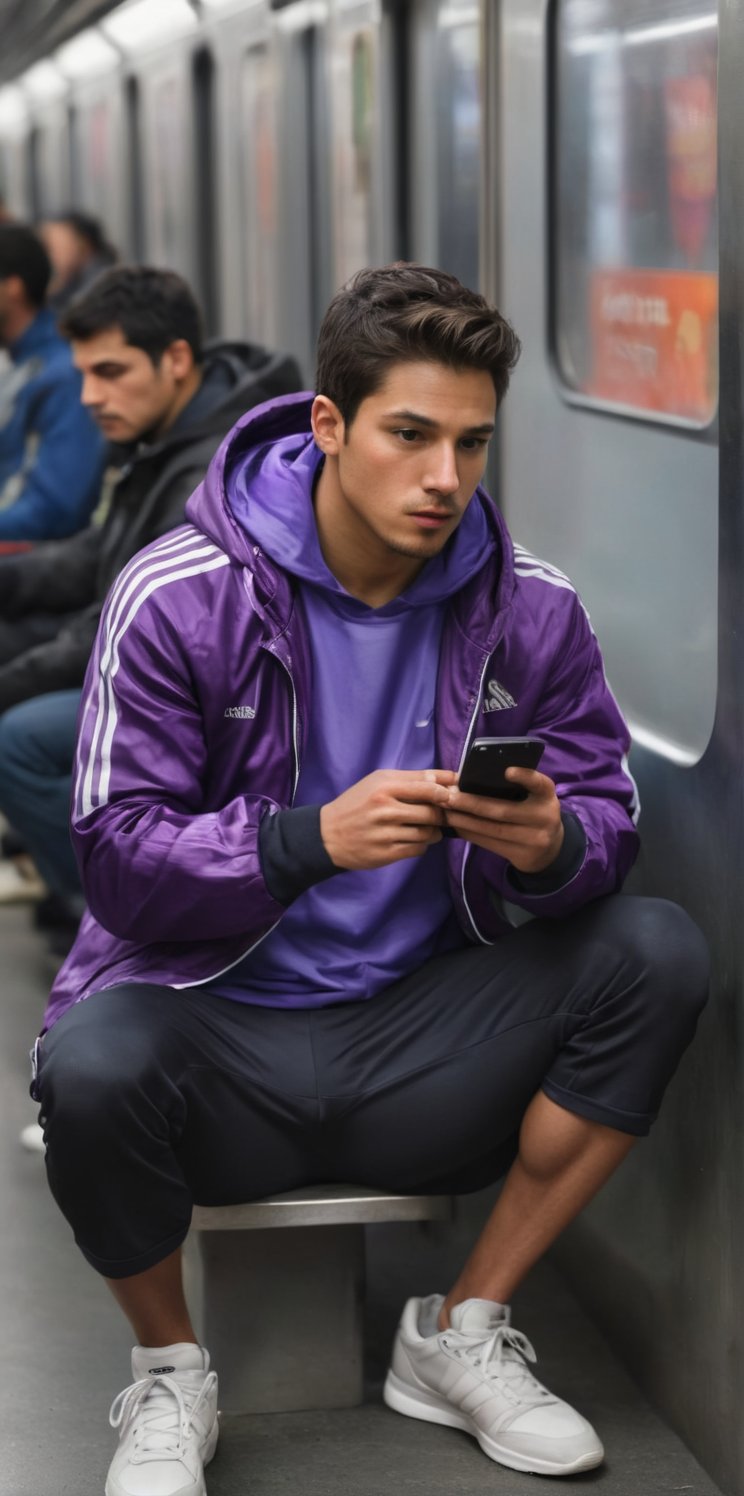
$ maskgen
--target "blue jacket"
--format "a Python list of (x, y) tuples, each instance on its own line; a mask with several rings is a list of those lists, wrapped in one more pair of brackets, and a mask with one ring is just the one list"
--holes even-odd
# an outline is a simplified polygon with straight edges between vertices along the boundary
[(105, 462), (106, 443), (80, 400), (81, 379), (72, 363), (69, 346), (57, 331), (53, 314), (45, 308), (10, 349), (11, 366), (0, 374), (0, 540), (38, 540), (65, 537), (83, 528), (96, 501)]

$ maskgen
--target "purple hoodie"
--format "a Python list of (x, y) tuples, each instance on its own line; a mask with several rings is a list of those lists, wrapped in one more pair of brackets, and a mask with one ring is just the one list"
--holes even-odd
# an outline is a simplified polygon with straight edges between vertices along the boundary
[[(281, 919), (286, 906), (269, 888), (259, 850), (260, 823), (292, 805), (306, 744), (311, 684), (307, 631), (290, 576), (267, 556), (230, 509), (225, 474), (240, 468), (267, 508), (281, 483), (307, 490), (310, 396), (289, 396), (250, 411), (227, 436), (186, 510), (190, 523), (142, 551), (123, 571), (108, 598), (84, 687), (72, 814), (72, 834), (89, 906), (78, 937), (54, 984), (45, 1021), (48, 1028), (73, 1003), (124, 981), (152, 982), (179, 988), (212, 981), (235, 966)], [(445, 844), (450, 897), (465, 938), (489, 943), (508, 928), (512, 905), (548, 917), (570, 914), (591, 899), (618, 890), (637, 853), (635, 788), (626, 768), (628, 732), (606, 682), (599, 649), (583, 605), (563, 574), (514, 546), (490, 498), (479, 488), (472, 502), (481, 505), (496, 546), (484, 567), (450, 600), (442, 634), (434, 714), (438, 765), (459, 769), (471, 737), (538, 735), (546, 745), (541, 767), (555, 782), (562, 806), (581, 827), (581, 854), (567, 881), (516, 879), (506, 861), (455, 838)]]

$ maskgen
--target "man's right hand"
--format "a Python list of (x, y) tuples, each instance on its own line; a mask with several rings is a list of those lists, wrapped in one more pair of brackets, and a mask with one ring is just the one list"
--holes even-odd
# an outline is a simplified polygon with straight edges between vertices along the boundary
[(456, 783), (457, 775), (450, 771), (434, 770), (378, 770), (359, 781), (334, 800), (323, 806), (320, 812), (320, 831), (325, 848), (334, 864), (346, 870), (374, 869), (408, 858), (422, 856), (431, 845), (441, 840), (445, 819), (443, 811), (449, 800), (449, 787)]

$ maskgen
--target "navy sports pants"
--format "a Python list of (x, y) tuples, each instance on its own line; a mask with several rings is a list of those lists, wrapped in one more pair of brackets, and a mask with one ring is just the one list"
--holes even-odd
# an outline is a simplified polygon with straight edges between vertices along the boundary
[(678, 906), (661, 901), (616, 896), (593, 903), (570, 919), (526, 923), (489, 947), (467, 948), (433, 960), (369, 1001), (309, 1010), (270, 1009), (222, 999), (200, 988), (183, 990), (132, 984), (100, 992), (67, 1012), (43, 1039), (38, 1083), (51, 1188), (89, 1262), (108, 1277), (126, 1277), (151, 1267), (178, 1247), (188, 1231), (192, 1204), (235, 1203), (312, 1183), (349, 1182), (403, 1191), (465, 1191), (482, 1187), (504, 1174), (514, 1156), (521, 1118), (538, 1089), (573, 1113), (630, 1134), (645, 1135), (694, 1028), (707, 993), (708, 959), (702, 935)]

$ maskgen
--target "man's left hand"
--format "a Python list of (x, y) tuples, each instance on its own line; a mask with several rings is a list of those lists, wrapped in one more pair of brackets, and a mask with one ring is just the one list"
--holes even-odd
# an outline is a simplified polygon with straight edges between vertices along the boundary
[(544, 871), (557, 859), (565, 836), (560, 805), (553, 780), (535, 770), (513, 767), (506, 771), (506, 779), (528, 791), (524, 801), (512, 801), (463, 793), (455, 786), (450, 791), (450, 803), (445, 809), (446, 822), (462, 839), (505, 858), (518, 872), (529, 874)]

